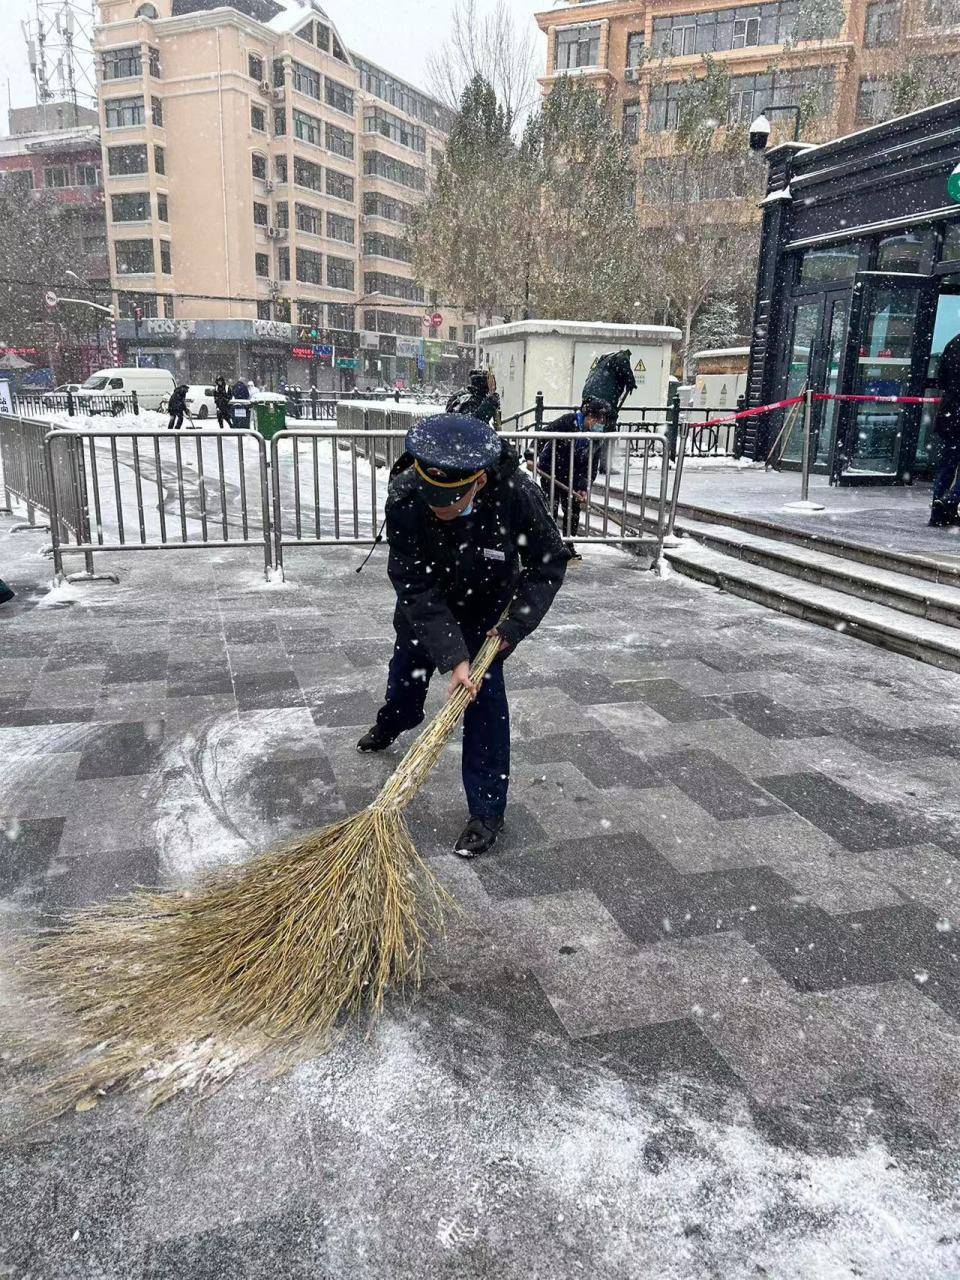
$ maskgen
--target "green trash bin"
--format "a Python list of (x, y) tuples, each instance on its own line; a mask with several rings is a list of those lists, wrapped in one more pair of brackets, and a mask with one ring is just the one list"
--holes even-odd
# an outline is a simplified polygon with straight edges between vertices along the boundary
[(286, 428), (286, 402), (282, 400), (266, 400), (255, 402), (254, 407), (256, 418), (256, 428), (261, 436), (268, 440), (278, 433)]

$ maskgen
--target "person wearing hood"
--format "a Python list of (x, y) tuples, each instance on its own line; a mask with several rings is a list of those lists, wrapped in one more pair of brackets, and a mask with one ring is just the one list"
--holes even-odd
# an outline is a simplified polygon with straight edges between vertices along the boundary
[(471, 417), (484, 422), (499, 430), (500, 424), (500, 400), (497, 392), (495, 376), (491, 370), (475, 369), (470, 374), (468, 387), (462, 389), (449, 398), (446, 407), (447, 413), (456, 413)]
[[(396, 640), (388, 673), (386, 697), (374, 726), (359, 740), (358, 751), (384, 751), (400, 734), (422, 723), (428, 684), (435, 670), (449, 674), (448, 698), (462, 685), (474, 697), (463, 720), (462, 777), (470, 818), (454, 848), (459, 855), (470, 858), (491, 848), (503, 827), (510, 768), (509, 715), (502, 660), (542, 622), (564, 578), (567, 557), (558, 530), (537, 487), (520, 470), (516, 451), (483, 422), (456, 413), (423, 418), (406, 436), (407, 465), (392, 477), (386, 504), (388, 574), (398, 597), (393, 620)], [(500, 637), (502, 653), (478, 689), (470, 682), (470, 661), (493, 631)]]
[(169, 398), (167, 409), (169, 416), (168, 429), (181, 429), (183, 425), (184, 414), (193, 421), (187, 406), (187, 398), (189, 389), (187, 384), (179, 384)]
[(218, 426), (232, 428), (234, 424), (232, 416), (231, 397), (224, 376), (220, 374), (215, 381), (214, 397)]

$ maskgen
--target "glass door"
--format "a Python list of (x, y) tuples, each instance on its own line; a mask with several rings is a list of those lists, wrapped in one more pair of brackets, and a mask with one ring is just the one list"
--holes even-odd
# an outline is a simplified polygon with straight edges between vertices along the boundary
[[(792, 327), (784, 395), (790, 397), (801, 395), (808, 386), (815, 392), (835, 392), (838, 386), (847, 338), (850, 303), (849, 288), (798, 297), (794, 303)], [(815, 402), (812, 407), (811, 427), (814, 467), (822, 472), (828, 469), (834, 449), (837, 418), (837, 402)], [(795, 409), (784, 413), (781, 423), (783, 434), (779, 459), (788, 466), (801, 463), (803, 444), (803, 411)]]
[[(822, 374), (817, 389), (832, 394), (838, 393), (844, 351), (847, 341), (850, 306), (849, 292), (841, 295), (827, 295), (824, 320), (824, 357)], [(818, 402), (813, 406), (812, 427), (814, 434), (813, 452), (815, 469), (824, 471), (830, 468), (835, 447), (839, 404), (835, 401)]]
[[(854, 284), (849, 341), (841, 385), (845, 394), (886, 396), (917, 395), (922, 391), (925, 358), (929, 347), (936, 284), (932, 277), (901, 273), (861, 272)], [(843, 484), (893, 483), (911, 472), (919, 420), (916, 406), (847, 402), (839, 410), (843, 446), (835, 451), (833, 474)]]
[[(823, 320), (824, 298), (822, 294), (797, 300), (794, 304), (791, 337), (784, 396), (790, 398), (801, 395), (810, 382)], [(803, 412), (795, 410), (785, 410), (780, 425), (782, 435), (779, 454), (780, 462), (799, 463), (802, 457), (803, 437)]]

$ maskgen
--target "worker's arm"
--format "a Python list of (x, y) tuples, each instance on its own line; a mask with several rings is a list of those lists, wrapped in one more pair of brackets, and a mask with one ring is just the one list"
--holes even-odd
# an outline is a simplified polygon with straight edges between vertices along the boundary
[(402, 518), (406, 514), (403, 502), (396, 503), (389, 500), (386, 507), (386, 522), (389, 551), (387, 568), (389, 577), (397, 595), (399, 606), (416, 637), (440, 672), (451, 671), (460, 664), (469, 660), (469, 651), (458, 623), (437, 589), (415, 530)]
[(551, 518), (543, 495), (537, 487), (518, 476), (514, 487), (512, 531), (518, 543), (522, 569), (518, 586), (507, 618), (495, 628), (509, 646), (513, 647), (536, 629), (547, 613), (564, 578), (568, 556), (555, 521)]

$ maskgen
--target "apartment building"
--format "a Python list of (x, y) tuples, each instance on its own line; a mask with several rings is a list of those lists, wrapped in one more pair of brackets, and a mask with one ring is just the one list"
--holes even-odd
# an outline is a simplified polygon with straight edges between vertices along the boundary
[(450, 116), (426, 95), (346, 48), (324, 9), (308, 0), (238, 0), (216, 7), (203, 0), (103, 0), (96, 41), (112, 278), (120, 304), (122, 338), (192, 382), (206, 380), (218, 371), (249, 374), (261, 382), (336, 387), (460, 377), (473, 357), (475, 327), (453, 309), (437, 305), (415, 278), (404, 236), (413, 209), (424, 197), (443, 149)]
[[(918, 76), (960, 55), (960, 4), (955, 0), (840, 0), (833, 32), (815, 31), (826, 6), (805, 0), (767, 0), (753, 4), (727, 4), (709, 0), (566, 0), (567, 7), (537, 14), (537, 22), (547, 38), (547, 72), (540, 82), (545, 92), (564, 74), (586, 77), (607, 93), (626, 140), (634, 146), (640, 178), (638, 196), (643, 203), (645, 180), (661, 196), (671, 172), (680, 173), (689, 162), (674, 152), (683, 82), (704, 73), (706, 55), (731, 78), (727, 123), (748, 122), (770, 108), (800, 105), (805, 108), (804, 140), (821, 141), (873, 124), (893, 114), (891, 79), (908, 61)], [(748, 164), (716, 164), (698, 194), (700, 199), (735, 199), (754, 194), (759, 169)], [(791, 136), (792, 112), (772, 112), (773, 126)]]

